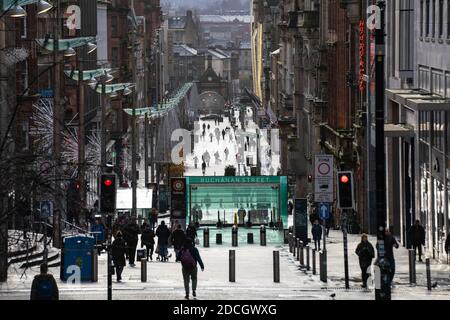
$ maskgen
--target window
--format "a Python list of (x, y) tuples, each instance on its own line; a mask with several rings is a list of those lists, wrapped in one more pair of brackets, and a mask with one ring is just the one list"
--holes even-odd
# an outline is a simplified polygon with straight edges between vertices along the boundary
[(426, 0), (425, 20), (426, 36), (429, 37), (430, 35), (430, 0)]
[(439, 16), (438, 25), (438, 33), (440, 38), (444, 37), (443, 36), (443, 24), (444, 6), (444, 2), (443, 0), (439, 0), (439, 7), (438, 12)]
[(432, 37), (435, 37), (436, 35), (435, 31), (436, 21), (435, 17), (436, 9), (436, 0), (433, 0), (432, 5), (432, 17), (431, 21), (432, 27)]
[(118, 67), (119, 63), (119, 48), (115, 47), (113, 47), (112, 50), (112, 66), (114, 67)]
[(424, 1), (422, 0), (420, 2), (420, 37), (423, 37), (423, 33), (424, 27), (423, 29), (424, 25), (423, 27), (424, 19)]
[(26, 38), (27, 36), (27, 18), (26, 16), (20, 19), (20, 34), (21, 38)]
[(118, 35), (118, 17), (116, 16), (111, 16), (111, 29), (112, 37), (117, 37)]

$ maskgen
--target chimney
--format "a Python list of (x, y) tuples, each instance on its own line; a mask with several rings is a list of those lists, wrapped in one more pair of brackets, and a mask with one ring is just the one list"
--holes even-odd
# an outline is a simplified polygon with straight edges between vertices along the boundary
[(208, 68), (212, 68), (212, 56), (210, 55), (208, 55), (207, 60), (208, 64)]

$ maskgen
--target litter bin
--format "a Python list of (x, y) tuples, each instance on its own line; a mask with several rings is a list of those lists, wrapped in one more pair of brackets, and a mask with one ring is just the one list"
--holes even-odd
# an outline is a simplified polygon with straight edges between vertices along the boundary
[(95, 241), (94, 237), (88, 236), (71, 236), (63, 238), (63, 247), (61, 251), (61, 271), (60, 276), (62, 281), (67, 281), (69, 277), (76, 275), (79, 270), (80, 281), (95, 282), (94, 272), (95, 272), (94, 264), (97, 260), (93, 258), (95, 245)]
[(222, 235), (221, 233), (217, 233), (216, 236), (216, 244), (222, 244)]

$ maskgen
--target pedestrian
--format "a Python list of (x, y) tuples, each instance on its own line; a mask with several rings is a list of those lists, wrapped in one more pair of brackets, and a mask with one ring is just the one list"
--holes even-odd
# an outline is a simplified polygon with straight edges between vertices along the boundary
[(205, 161), (208, 167), (210, 166), (210, 161), (211, 157), (208, 151), (207, 151), (204, 153), (205, 157)]
[(204, 124), (203, 122), (202, 129), (203, 127), (203, 132), (205, 132), (206, 126), (205, 122)]
[(167, 226), (165, 224), (164, 220), (162, 220), (156, 231), (156, 235), (158, 238), (159, 253), (162, 262), (168, 261), (168, 244), (171, 233)]
[(229, 151), (230, 150), (226, 147), (224, 151), (225, 155), (226, 161), (228, 161)]
[(202, 163), (202, 170), (203, 176), (205, 176), (206, 166), (206, 164), (204, 160)]
[(175, 231), (173, 231), (172, 236), (172, 242), (174, 249), (176, 257), (183, 246), (186, 236), (183, 230), (182, 229), (180, 224), (178, 224)]
[(322, 235), (322, 228), (317, 219), (316, 219), (311, 229), (315, 246), (315, 250), (317, 251), (318, 249), (320, 252), (320, 243)]
[(190, 222), (190, 223), (186, 230), (186, 237), (192, 239), (195, 247), (195, 241), (197, 237), (197, 233), (194, 222)]
[(210, 142), (214, 141), (213, 140), (213, 133), (212, 132), (209, 134), (210, 138)]
[(196, 170), (197, 169), (198, 163), (198, 158), (196, 155), (193, 160), (194, 160), (194, 164)]
[(36, 275), (33, 280), (31, 288), (30, 300), (59, 300), (59, 290), (56, 282), (52, 274), (48, 274), (48, 264), (44, 263), (40, 265), (40, 274)]
[(126, 243), (127, 247), (127, 253), (129, 261), (129, 266), (134, 267), (135, 258), (138, 241), (139, 228), (134, 217), (127, 223), (123, 230), (123, 237)]
[(223, 128), (222, 133), (223, 140), (225, 140), (225, 135), (226, 133), (224, 129)]
[(192, 295), (196, 298), (197, 280), (197, 274), (198, 272), (197, 263), (199, 264), (202, 271), (204, 271), (204, 265), (199, 253), (198, 249), (193, 246), (192, 238), (186, 238), (184, 244), (182, 248), (179, 252), (176, 259), (181, 262), (182, 266), (182, 271), (184, 283), (185, 290), (186, 294), (185, 299), (189, 299), (189, 288), (190, 280), (192, 280)]
[(208, 124), (207, 126), (208, 132), (210, 129), (210, 124)]
[(141, 237), (141, 248), (146, 247), (146, 253), (147, 261), (149, 260), (148, 259), (152, 260), (152, 256), (154, 252), (154, 248), (155, 240), (154, 241), (155, 234), (153, 229), (147, 224), (143, 224), (142, 232)]
[(206, 134), (205, 130), (202, 131), (202, 135), (203, 141), (205, 138), (205, 132)]
[(152, 208), (152, 212), (150, 218), (150, 227), (154, 230), (155, 230), (155, 226), (157, 225), (158, 216), (158, 212), (156, 208)]
[(294, 207), (292, 201), (289, 201), (288, 204), (288, 214), (291, 215), (293, 214), (293, 211)]
[[(394, 247), (398, 249), (399, 245), (397, 241), (393, 235), (392, 237), (392, 233), (390, 229), (386, 229), (385, 232), (384, 249), (385, 247), (385, 258), (389, 265), (390, 270), (389, 275), (389, 284), (392, 285), (392, 283), (395, 273), (396, 266), (395, 265), (395, 260), (393, 250)], [(378, 243), (377, 245), (377, 251), (378, 249)]]
[(119, 231), (116, 235), (115, 239), (112, 244), (112, 246), (111, 253), (114, 266), (116, 272), (117, 282), (120, 282), (122, 278), (121, 276), (124, 268), (126, 264), (125, 253), (126, 255), (126, 244), (121, 232)]
[(359, 258), (359, 264), (361, 269), (362, 275), (362, 283), (363, 281), (362, 287), (367, 289), (367, 281), (370, 275), (367, 270), (371, 265), (372, 260), (375, 256), (375, 252), (373, 246), (368, 240), (367, 234), (362, 234), (361, 241), (358, 245), (355, 251), (356, 254)]
[(416, 255), (418, 250), (419, 261), (422, 262), (422, 248), (425, 244), (425, 230), (421, 224), (420, 225), (420, 220), (416, 220), (414, 225), (409, 229), (409, 237), (412, 246)]
[(218, 151), (216, 151), (215, 155), (214, 153), (215, 159), (215, 164), (218, 165), (221, 163), (220, 155)]

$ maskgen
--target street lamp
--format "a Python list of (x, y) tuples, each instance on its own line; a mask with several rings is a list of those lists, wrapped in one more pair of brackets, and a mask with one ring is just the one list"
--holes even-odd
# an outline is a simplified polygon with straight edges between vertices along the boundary
[(7, 15), (10, 17), (17, 18), (21, 17), (25, 17), (27, 14), (25, 10), (19, 5), (15, 5), (12, 9), (8, 10)]
[(48, 11), (53, 8), (53, 6), (47, 2), (43, 0), (39, 0), (37, 8), (37, 13), (40, 14), (44, 13)]

